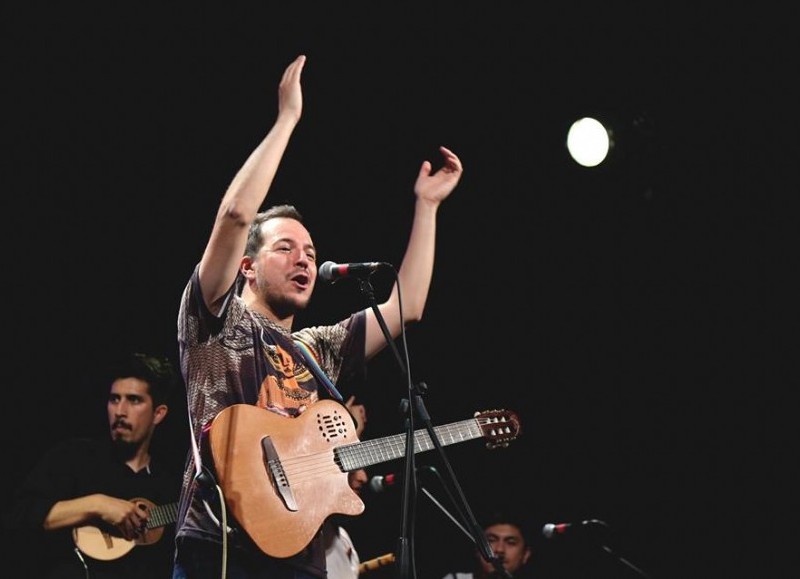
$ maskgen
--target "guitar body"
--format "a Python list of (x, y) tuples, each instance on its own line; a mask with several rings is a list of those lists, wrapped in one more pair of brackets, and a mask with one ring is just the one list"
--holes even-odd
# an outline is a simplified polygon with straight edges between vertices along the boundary
[[(216, 416), (207, 435), (216, 474), (227, 505), (232, 514), (262, 551), (274, 557), (285, 558), (296, 554), (311, 541), (327, 517), (332, 514), (358, 515), (364, 511), (364, 502), (349, 486), (347, 473), (335, 464), (333, 449), (342, 444), (358, 442), (355, 425), (345, 406), (331, 400), (320, 400), (297, 418), (287, 418), (258, 407), (242, 404), (230, 406)], [(280, 464), (281, 476), (270, 470), (268, 450)], [(281, 494), (281, 489), (292, 496), (289, 505)]]
[[(326, 519), (332, 514), (359, 515), (364, 511), (364, 503), (348, 483), (348, 472), (374, 464), (400, 458), (405, 455), (406, 439), (404, 435), (396, 435), (360, 442), (356, 434), (355, 424), (346, 407), (333, 400), (326, 399), (317, 402), (296, 418), (288, 418), (255, 406), (244, 404), (232, 405), (219, 412), (206, 432), (205, 448), (209, 450), (219, 486), (224, 496), (224, 503), (242, 528), (265, 554), (280, 558), (292, 557), (309, 544)], [(454, 444), (485, 436), (489, 448), (504, 447), (520, 433), (519, 418), (512, 412), (494, 410), (475, 414), (475, 418), (434, 428), (441, 445)], [(426, 430), (414, 431), (414, 453), (434, 449), (434, 444)]]
[[(147, 545), (155, 543), (163, 536), (164, 527), (147, 528), (141, 536), (135, 540), (127, 540), (121, 537), (102, 530), (97, 527), (87, 525), (73, 529), (73, 539), (77, 547), (85, 554), (97, 560), (107, 561), (116, 559), (125, 555), (138, 545)], [(157, 507), (150, 501), (143, 498), (136, 498), (132, 501), (143, 506), (148, 511)]]

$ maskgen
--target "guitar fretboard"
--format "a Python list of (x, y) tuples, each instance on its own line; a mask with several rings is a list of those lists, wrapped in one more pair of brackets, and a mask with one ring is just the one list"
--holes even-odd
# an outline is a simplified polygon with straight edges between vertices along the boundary
[[(350, 471), (400, 458), (406, 455), (406, 434), (398, 434), (385, 437), (340, 446), (334, 449), (336, 461), (344, 471)], [(476, 418), (450, 424), (434, 427), (434, 431), (442, 446), (445, 446), (474, 439), (482, 436), (483, 432)], [(414, 432), (414, 448), (415, 454), (433, 449), (435, 447), (427, 430), (421, 429)]]
[(165, 526), (177, 520), (177, 502), (166, 504), (150, 509), (150, 511), (147, 525), (147, 529), (151, 529)]

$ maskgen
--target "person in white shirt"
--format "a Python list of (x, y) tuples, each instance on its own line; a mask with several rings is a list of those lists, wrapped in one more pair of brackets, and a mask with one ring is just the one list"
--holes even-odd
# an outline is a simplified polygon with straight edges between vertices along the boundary
[[(330, 518), (325, 525), (325, 551), (328, 579), (356, 579), (359, 575), (360, 558), (351, 538), (346, 529)], [(355, 403), (355, 398), (351, 396), (345, 404), (355, 419), (357, 436), (360, 437), (366, 424), (366, 411), (363, 405)], [(368, 481), (367, 473), (363, 468), (348, 473), (348, 481), (352, 489), (359, 494)]]

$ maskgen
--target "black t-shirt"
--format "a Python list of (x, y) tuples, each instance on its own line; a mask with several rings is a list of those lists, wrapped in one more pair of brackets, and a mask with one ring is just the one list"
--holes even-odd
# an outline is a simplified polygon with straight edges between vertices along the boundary
[[(21, 484), (7, 513), (6, 527), (31, 548), (25, 563), (25, 576), (37, 576), (52, 579), (86, 579), (88, 569), (91, 579), (170, 578), (174, 553), (174, 520), (180, 488), (180, 473), (168, 471), (153, 457), (148, 467), (135, 474), (113, 451), (111, 442), (86, 439), (73, 439), (58, 444), (45, 454)], [(102, 535), (99, 531), (110, 531), (102, 521), (82, 526), (76, 534), (70, 529), (47, 532), (42, 529), (42, 523), (55, 502), (100, 493), (123, 499), (142, 499), (151, 509), (151, 524), (147, 536), (152, 542), (145, 544)], [(75, 547), (83, 543), (87, 550), (107, 561), (95, 558)]]

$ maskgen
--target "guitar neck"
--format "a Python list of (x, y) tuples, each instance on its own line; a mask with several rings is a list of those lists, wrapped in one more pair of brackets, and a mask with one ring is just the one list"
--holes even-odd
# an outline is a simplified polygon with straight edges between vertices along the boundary
[(166, 504), (154, 507), (150, 509), (147, 525), (147, 529), (152, 529), (162, 527), (174, 522), (177, 520), (177, 502)]
[[(400, 458), (406, 455), (406, 434), (397, 434), (389, 436), (340, 446), (334, 449), (336, 461), (344, 471), (352, 471)], [(434, 427), (434, 431), (442, 446), (447, 446), (481, 437), (483, 432), (478, 423), (477, 419), (473, 418), (450, 424)], [(413, 439), (414, 454), (429, 451), (435, 447), (427, 429), (415, 430)]]

